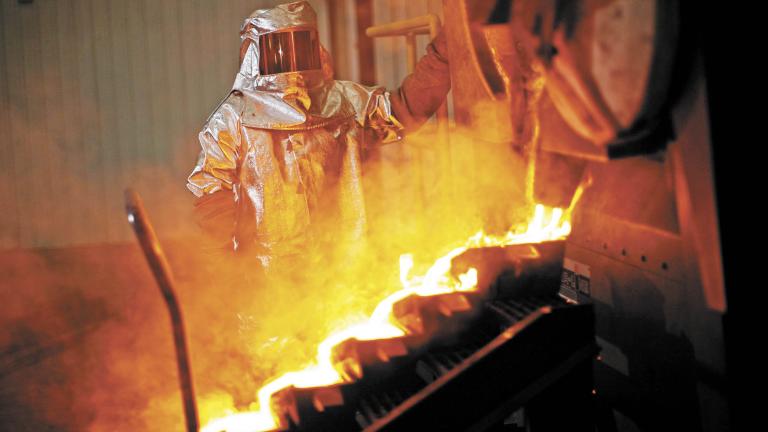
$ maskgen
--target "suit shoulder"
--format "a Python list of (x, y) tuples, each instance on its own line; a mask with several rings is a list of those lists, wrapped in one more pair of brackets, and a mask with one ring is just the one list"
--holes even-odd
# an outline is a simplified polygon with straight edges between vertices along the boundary
[(225, 112), (229, 114), (234, 114), (238, 116), (242, 114), (244, 107), (244, 100), (245, 98), (243, 94), (240, 90), (232, 90), (228, 95), (223, 98), (206, 120), (204, 124), (208, 125), (213, 120), (224, 115)]

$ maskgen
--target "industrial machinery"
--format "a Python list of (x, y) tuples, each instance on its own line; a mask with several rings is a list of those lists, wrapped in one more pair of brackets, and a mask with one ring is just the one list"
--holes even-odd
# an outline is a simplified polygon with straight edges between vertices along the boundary
[(510, 127), (494, 136), (478, 137), (477, 145), (508, 146), (518, 150), (529, 166), (530, 194), (533, 200), (559, 206), (569, 200), (579, 182), (590, 176), (591, 182), (573, 216), (573, 231), (566, 243), (564, 275), (561, 294), (578, 303), (595, 305), (597, 341), (603, 351), (595, 365), (595, 387), (598, 399), (607, 406), (619, 430), (728, 430), (732, 406), (728, 407), (725, 336), (728, 311), (722, 261), (714, 171), (713, 149), (707, 67), (705, 63), (704, 14), (697, 6), (675, 1), (445, 1), (443, 10), (451, 57), (465, 60), (451, 63), (456, 122), (481, 131), (489, 103), (504, 113)]
[[(594, 335), (594, 313), (591, 305), (568, 302), (558, 296), (563, 265), (564, 241), (548, 242), (468, 249), (451, 260), (450, 268), (459, 275), (468, 267), (478, 272), (478, 281), (486, 281), (471, 291), (456, 291), (433, 295), (410, 294), (392, 303), (390, 318), (406, 331), (403, 336), (372, 339), (348, 338), (333, 346), (330, 360), (343, 382), (335, 384), (305, 387), (292, 385), (278, 390), (268, 398), (277, 431), (317, 431), (492, 430), (496, 429), (541, 432), (557, 430), (593, 431), (596, 420), (589, 413), (593, 408), (592, 362), (597, 352)], [(126, 210), (170, 312), (188, 431), (198, 431), (197, 413), (181, 312), (177, 302), (170, 269), (138, 194), (128, 191)], [(558, 405), (561, 416), (552, 416), (548, 410)]]

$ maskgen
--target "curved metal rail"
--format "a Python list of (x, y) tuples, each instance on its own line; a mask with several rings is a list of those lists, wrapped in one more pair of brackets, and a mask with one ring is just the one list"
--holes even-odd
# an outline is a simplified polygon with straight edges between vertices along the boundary
[(126, 211), (129, 223), (131, 224), (160, 289), (170, 315), (177, 361), (179, 379), (184, 409), (187, 432), (197, 432), (199, 428), (199, 422), (184, 326), (183, 318), (174, 287), (173, 279), (170, 267), (157, 237), (144, 208), (143, 203), (138, 193), (130, 189), (125, 191)]

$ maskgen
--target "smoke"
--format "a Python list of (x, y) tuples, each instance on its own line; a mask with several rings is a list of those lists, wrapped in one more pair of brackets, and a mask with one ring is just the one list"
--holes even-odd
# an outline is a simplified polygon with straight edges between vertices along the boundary
[[(525, 165), (522, 157), (503, 141), (484, 141), (471, 131), (456, 128), (447, 143), (433, 128), (428, 127), (401, 143), (381, 147), (363, 164), (368, 228), (365, 240), (351, 244), (338, 241), (346, 227), (327, 221), (318, 221), (325, 236), (316, 237), (302, 258), (277, 263), (266, 276), (248, 269), (249, 264), (230, 257), (221, 259), (215, 267), (219, 278), (215, 288), (197, 292), (189, 311), (193, 322), (211, 314), (198, 308), (210, 307), (202, 297), (221, 296), (215, 307), (219, 314), (216, 320), (205, 320), (192, 336), (196, 376), (200, 378), (198, 392), (203, 423), (236, 410), (254, 409), (257, 390), (268, 381), (288, 372), (301, 369), (313, 362), (318, 344), (327, 336), (369, 316), (381, 299), (400, 289), (398, 257), (408, 252), (416, 257), (414, 274), (421, 274), (437, 259), (481, 229), (491, 233), (501, 233), (526, 222), (531, 213), (530, 203), (525, 200)], [(235, 302), (216, 292), (239, 298)], [(228, 319), (229, 329), (221, 328)]]
[[(167, 314), (144, 260), (132, 238), (123, 209), (122, 189), (131, 184), (143, 193), (155, 223), (168, 247), (174, 268), (198, 266), (183, 239), (196, 230), (190, 219), (191, 199), (184, 188), (184, 178), (176, 167), (194, 162), (194, 128), (165, 144), (168, 154), (159, 158), (148, 145), (130, 148), (97, 135), (99, 123), (107, 129), (117, 113), (96, 110), (94, 101), (77, 93), (81, 88), (52, 69), (27, 73), (25, 80), (42, 84), (28, 87), (25, 96), (0, 100), (0, 121), (5, 120), (0, 162), (0, 189), (3, 204), (0, 224), (0, 382), (0, 431), (64, 431), (175, 430), (182, 422), (180, 406), (162, 410), (161, 421), (174, 426), (158, 430), (143, 412), (152, 412), (163, 398), (178, 400), (173, 348)], [(188, 282), (182, 273), (179, 289), (185, 297)], [(64, 106), (61, 101), (78, 101)]]
[[(127, 225), (122, 207), (122, 187), (131, 186), (139, 191), (171, 261), (186, 322), (194, 379), (203, 422), (233, 409), (246, 410), (256, 401), (256, 391), (268, 380), (311, 363), (318, 343), (332, 332), (367, 317), (381, 298), (399, 289), (398, 256), (410, 252), (416, 257), (414, 273), (421, 273), (437, 258), (478, 230), (498, 233), (526, 220), (531, 211), (524, 197), (524, 160), (503, 140), (487, 139), (495, 135), (456, 128), (447, 142), (430, 126), (402, 142), (375, 149), (364, 165), (364, 185), (367, 207), (367, 236), (353, 245), (338, 242), (338, 234), (346, 228), (331, 221), (317, 221), (327, 229), (301, 259), (282, 263), (266, 276), (255, 261), (206, 245), (191, 218), (192, 197), (184, 188), (184, 178), (197, 150), (193, 127), (168, 144), (168, 157), (146, 157), (140, 152), (110, 159), (98, 145), (73, 148), (70, 144), (94, 139), (83, 125), (105, 115), (82, 105), (72, 128), (40, 128), (17, 107), (3, 106), (3, 115), (12, 119), (14, 131), (31, 130), (28, 140), (46, 151), (37, 158), (17, 158), (17, 169), (33, 169), (29, 178), (41, 179), (25, 197), (25, 188), (9, 170), (0, 174), (0, 185), (13, 185), (26, 220), (17, 222), (27, 234), (3, 232), (4, 244), (31, 243), (46, 248), (5, 250), (0, 261), (0, 296), (3, 300), (0, 334), (0, 430), (182, 431), (183, 419), (170, 326), (161, 297)], [(65, 210), (42, 198), (47, 190), (67, 194)], [(102, 239), (96, 244), (62, 247), (79, 238)], [(485, 132), (496, 124), (491, 107)]]

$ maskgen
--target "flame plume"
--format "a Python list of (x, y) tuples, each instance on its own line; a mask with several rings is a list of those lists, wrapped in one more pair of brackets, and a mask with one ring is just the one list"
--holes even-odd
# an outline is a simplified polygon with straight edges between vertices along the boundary
[(509, 232), (503, 236), (490, 236), (480, 231), (436, 261), (423, 276), (412, 277), (408, 276), (414, 265), (414, 257), (409, 253), (400, 256), (400, 278), (402, 288), (383, 299), (367, 320), (330, 335), (318, 345), (314, 364), (299, 371), (289, 372), (269, 382), (258, 391), (259, 411), (235, 413), (210, 421), (201, 432), (255, 432), (275, 429), (277, 424), (270, 409), (270, 398), (279, 390), (291, 386), (300, 388), (326, 386), (343, 382), (342, 378), (333, 366), (331, 359), (332, 349), (341, 342), (350, 338), (369, 340), (404, 336), (405, 332), (391, 320), (392, 306), (398, 301), (411, 295), (429, 296), (459, 291), (471, 291), (477, 289), (477, 270), (472, 268), (455, 279), (450, 273), (452, 259), (471, 248), (533, 243), (561, 239), (567, 236), (571, 229), (569, 219), (575, 200), (565, 212), (561, 208), (547, 209), (542, 205), (537, 205), (533, 216), (523, 232)]

